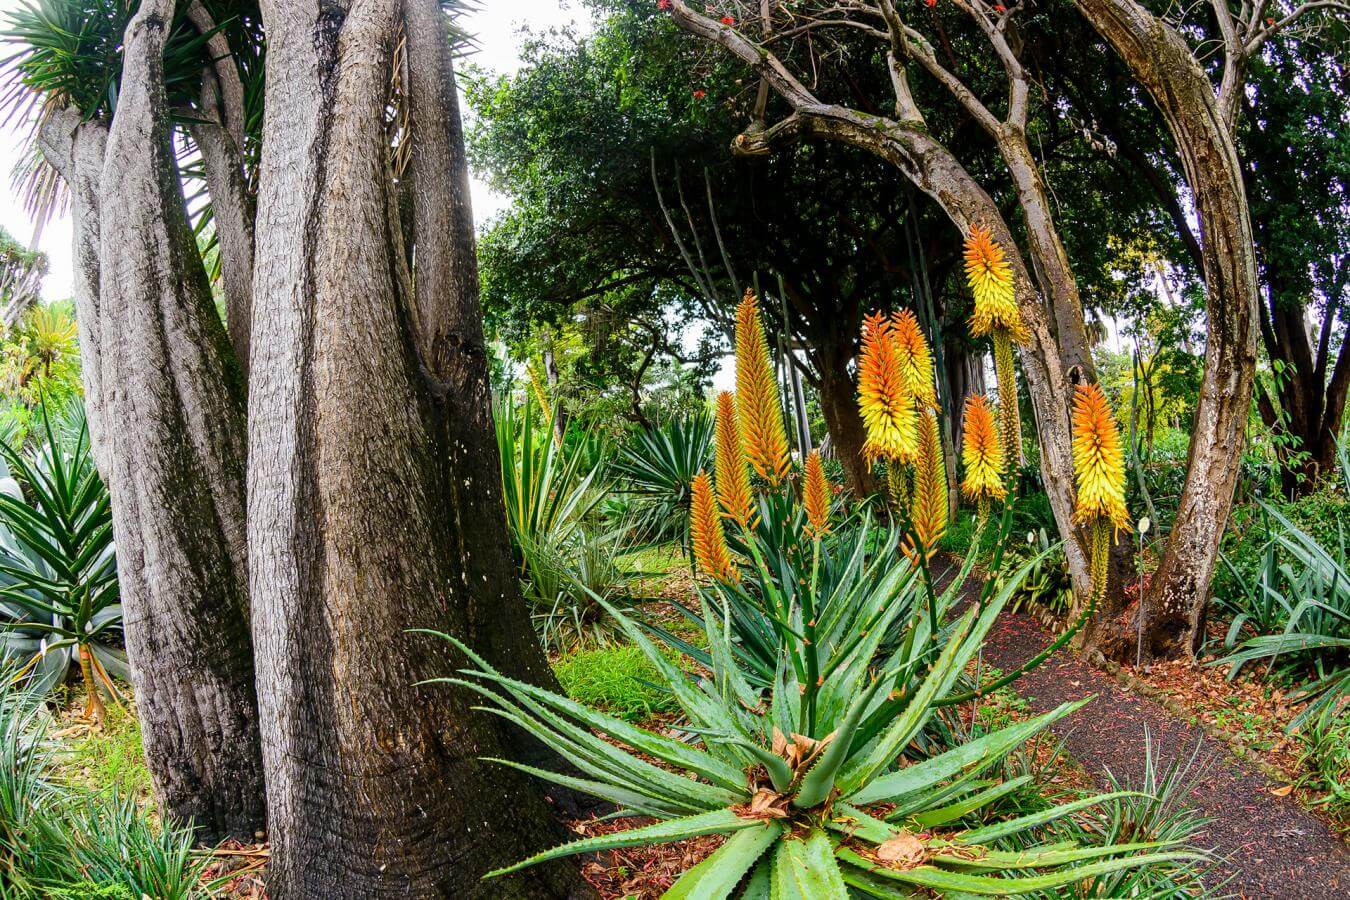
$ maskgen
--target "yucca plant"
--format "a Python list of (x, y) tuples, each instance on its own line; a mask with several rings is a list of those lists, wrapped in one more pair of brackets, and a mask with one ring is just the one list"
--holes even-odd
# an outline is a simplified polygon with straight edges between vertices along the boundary
[(45, 693), (63, 681), (75, 666), (81, 672), (86, 698), (86, 715), (101, 721), (103, 706), (101, 691), (117, 698), (113, 677), (129, 677), (125, 653), (120, 647), (122, 626), (109, 494), (94, 465), (81, 408), (74, 409), (73, 422), (59, 427), (43, 412), (45, 443), (29, 456), (0, 443), (0, 585), (0, 647), (5, 657), (19, 666), (19, 674), (36, 692)]
[(496, 430), (503, 471), (503, 487), (509, 531), (518, 557), (523, 591), (547, 648), (564, 651), (582, 642), (607, 643), (613, 630), (595, 596), (617, 603), (626, 603), (627, 576), (614, 564), (625, 548), (626, 528), (603, 528), (598, 508), (605, 495), (604, 457), (593, 441), (583, 440), (579, 445), (556, 441), (551, 422), (538, 420), (535, 405), (528, 399), (518, 405), (509, 400), (496, 406)]
[(687, 554), (689, 549), (687, 524), (693, 478), (701, 471), (707, 469), (710, 461), (713, 429), (711, 418), (705, 413), (672, 418), (638, 434), (622, 448), (612, 468), (617, 490), (637, 498), (640, 503), (632, 513), (631, 526), (640, 540), (654, 542), (677, 537)]
[(890, 655), (875, 659), (867, 639), (830, 672), (821, 674), (813, 710), (807, 707), (807, 687), (785, 657), (766, 698), (740, 672), (727, 625), (707, 628), (712, 667), (706, 678), (693, 680), (668, 660), (634, 623), (615, 609), (611, 613), (658, 671), (683, 713), (689, 741), (670, 738), (599, 713), (560, 695), (504, 676), (462, 643), (448, 637), (474, 664), (459, 677), (441, 680), (482, 693), (490, 710), (530, 732), (579, 766), (584, 777), (564, 775), (505, 760), (495, 761), (611, 801), (626, 815), (651, 817), (658, 821), (620, 833), (576, 841), (536, 855), (489, 877), (564, 856), (718, 834), (729, 838), (717, 852), (689, 871), (664, 895), (669, 898), (790, 898), (907, 897), (923, 887), (944, 894), (1010, 895), (1049, 889), (1136, 866), (1186, 863), (1195, 855), (1154, 840), (1093, 847), (1061, 842), (1005, 851), (1004, 841), (1087, 808), (1128, 795), (1118, 792), (1075, 801), (1027, 816), (983, 823), (980, 812), (1013, 788), (979, 779), (1018, 745), (1084, 704), (1082, 700), (927, 758), (908, 759), (906, 752), (978, 649), (1009, 593), (1005, 588), (982, 610), (970, 609), (951, 627), (937, 655), (914, 654), (905, 641)]

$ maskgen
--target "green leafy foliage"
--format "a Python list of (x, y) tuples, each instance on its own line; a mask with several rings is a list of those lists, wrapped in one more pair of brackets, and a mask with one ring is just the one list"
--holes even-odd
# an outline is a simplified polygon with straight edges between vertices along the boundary
[(1262, 555), (1262, 563), (1256, 583), (1248, 583), (1230, 563), (1230, 568), (1241, 585), (1240, 600), (1228, 600), (1235, 615), (1225, 643), (1232, 648), (1247, 625), (1259, 632), (1215, 664), (1231, 664), (1229, 678), (1235, 677), (1247, 662), (1266, 660), (1268, 670), (1279, 669), (1302, 685), (1292, 699), (1308, 701), (1308, 705), (1293, 722), (1295, 728), (1326, 709), (1338, 710), (1350, 693), (1350, 561), (1343, 536), (1329, 548), (1296, 526), (1275, 507), (1262, 501), (1261, 507), (1275, 525), (1271, 541)]
[(605, 526), (598, 511), (608, 486), (603, 453), (592, 439), (564, 445), (556, 439), (551, 422), (541, 422), (532, 401), (516, 403), (509, 397), (496, 408), (496, 432), (503, 470), (503, 489), (509, 529), (520, 565), (522, 588), (546, 647), (559, 651), (586, 642), (608, 643), (614, 629), (597, 597), (625, 603), (628, 578), (615, 563), (624, 550), (628, 528)]
[(72, 667), (79, 667), (86, 652), (85, 689), (93, 705), (100, 690), (112, 691), (111, 677), (129, 677), (125, 654), (120, 648), (122, 620), (113, 540), (110, 496), (93, 463), (83, 409), (76, 406), (67, 422), (55, 425), (43, 414), (45, 444), (27, 455), (3, 443), (0, 448), (0, 574), (0, 640), (5, 658), (18, 666), (24, 679), (41, 694), (63, 682)]
[(694, 415), (672, 418), (664, 423), (637, 433), (622, 449), (612, 468), (619, 489), (638, 498), (632, 521), (638, 539), (655, 543), (677, 538), (688, 552), (688, 524), (692, 482), (696, 474), (711, 469), (713, 430), (712, 417), (705, 412)]
[(11, 677), (0, 680), (0, 896), (14, 900), (43, 900), (56, 897), (191, 900), (207, 896), (200, 879), (205, 860), (194, 853), (191, 829), (151, 822), (135, 803), (114, 791), (98, 793), (66, 784), (56, 777), (56, 748), (49, 735), (51, 721), (38, 696), (15, 687)]

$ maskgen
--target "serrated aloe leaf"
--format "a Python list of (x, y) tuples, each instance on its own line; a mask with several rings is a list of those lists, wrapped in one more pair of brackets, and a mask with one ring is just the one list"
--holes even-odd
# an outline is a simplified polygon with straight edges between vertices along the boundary
[(1144, 850), (1152, 850), (1166, 845), (1161, 842), (1142, 842), (1109, 846), (1078, 848), (1043, 848), (1016, 852), (1000, 851), (989, 851), (978, 859), (972, 860), (961, 856), (935, 852), (932, 861), (943, 866), (965, 867), (975, 869), (1013, 869), (1042, 868), (1110, 856), (1120, 856)]
[(772, 897), (776, 900), (848, 900), (848, 892), (835, 858), (834, 846), (825, 831), (815, 829), (804, 839), (786, 839), (780, 842), (774, 860), (772, 879)]
[(793, 773), (785, 760), (764, 747), (747, 741), (743, 742), (737, 739), (737, 743), (750, 753), (763, 764), (775, 789), (781, 793), (785, 793), (790, 789), (793, 779)]
[(724, 833), (729, 834), (749, 828), (762, 827), (763, 822), (739, 817), (728, 808), (662, 822), (621, 832), (573, 841), (542, 852), (510, 866), (495, 870), (483, 877), (489, 878), (511, 873), (546, 861), (582, 853), (602, 851), (637, 846), (648, 846), (682, 840), (693, 837)]
[(848, 797), (849, 802), (858, 805), (880, 802), (893, 802), (909, 793), (928, 788), (972, 765), (986, 767), (999, 761), (1007, 752), (1055, 721), (1075, 711), (1088, 701), (1082, 700), (1063, 704), (1050, 712), (1031, 720), (1013, 725), (961, 745), (939, 755), (875, 779)]
[(921, 813), (912, 817), (913, 822), (922, 828), (931, 828), (951, 822), (974, 811), (982, 808), (1032, 782), (1032, 776), (1025, 775), (983, 789), (970, 796), (949, 805)]
[(954, 840), (967, 844), (988, 843), (1049, 822), (1069, 814), (1101, 803), (1126, 797), (1143, 795), (1133, 791), (1120, 791), (1077, 800), (1051, 809), (968, 831), (956, 836)]
[(612, 802), (636, 813), (664, 819), (675, 818), (685, 814), (689, 810), (665, 804), (648, 796), (614, 784), (571, 776), (496, 757), (481, 757), (481, 761), (499, 764), (524, 772), (540, 779)]
[(837, 773), (848, 757), (854, 735), (866, 711), (884, 684), (878, 680), (856, 697), (844, 721), (839, 727), (832, 740), (803, 778), (797, 792), (792, 801), (792, 805), (800, 809), (809, 809), (822, 803), (829, 795), (834, 786)]
[(747, 881), (739, 900), (775, 900), (772, 893), (772, 879), (773, 857), (766, 855), (759, 860)]
[(841, 860), (883, 878), (930, 888), (944, 893), (957, 892), (989, 896), (1005, 896), (1047, 890), (1127, 869), (1167, 862), (1189, 862), (1199, 858), (1196, 854), (1182, 851), (1150, 854), (1111, 860), (1080, 866), (1067, 867), (1059, 871), (1035, 876), (1001, 877), (953, 872), (927, 865), (905, 870), (887, 868), (865, 859), (847, 848), (840, 848), (839, 855)]
[(782, 833), (782, 826), (775, 822), (770, 822), (757, 827), (744, 829), (736, 833), (720, 848), (700, 863), (685, 873), (663, 896), (663, 900), (722, 900), (729, 897), (746, 873), (757, 864)]
[(867, 753), (857, 757), (839, 778), (839, 788), (854, 804), (865, 802), (857, 799), (854, 793), (873, 779), (877, 773), (893, 760), (931, 713), (931, 705), (948, 671), (958, 660), (964, 636), (974, 615), (972, 611), (967, 613), (958, 624), (955, 637), (945, 647), (931, 671), (905, 709), (871, 746)]
[[(929, 892), (899, 884), (892, 881), (888, 882), (851, 865), (841, 864), (840, 868), (844, 881), (853, 891), (854, 896), (877, 898), (881, 900), (907, 900), (911, 898), (931, 896)], [(948, 894), (947, 897), (954, 898), (959, 895)]]
[(894, 836), (898, 829), (884, 821), (846, 803), (836, 803), (833, 808), (834, 814), (826, 824), (829, 829), (849, 837), (856, 837), (879, 845)]
[(492, 674), (492, 680), (529, 696), (559, 711), (640, 751), (687, 770), (695, 772), (712, 782), (730, 790), (740, 790), (744, 785), (744, 777), (741, 770), (696, 747), (643, 729), (617, 718), (594, 710), (571, 699), (537, 686)]

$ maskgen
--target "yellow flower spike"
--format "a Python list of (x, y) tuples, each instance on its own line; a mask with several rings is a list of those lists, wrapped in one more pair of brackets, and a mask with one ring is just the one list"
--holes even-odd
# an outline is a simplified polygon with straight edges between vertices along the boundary
[(892, 315), (890, 321), (891, 331), (896, 344), (898, 362), (906, 388), (914, 395), (920, 409), (936, 409), (937, 402), (931, 349), (914, 313), (908, 309)]
[(1021, 460), (1021, 425), (1011, 338), (1005, 330), (1000, 329), (993, 335), (993, 344), (997, 382), (999, 389), (999, 412), (1002, 444), (1005, 450), (1005, 463), (1010, 471), (1016, 468)]
[(884, 459), (895, 462), (913, 462), (918, 452), (917, 411), (913, 394), (907, 389), (890, 323), (880, 312), (864, 320), (859, 368), (859, 407), (867, 435), (863, 453), (869, 460)]
[(962, 459), (965, 467), (965, 478), (962, 484), (962, 491), (967, 498), (978, 501), (1003, 500), (1007, 494), (1002, 480), (1004, 463), (1003, 450), (992, 407), (985, 395), (971, 394), (965, 400)]
[(721, 520), (716, 508), (711, 481), (706, 473), (701, 472), (693, 479), (690, 516), (690, 528), (696, 566), (698, 570), (717, 580), (729, 583), (739, 581), (739, 574), (732, 562)]
[[(910, 513), (913, 536), (925, 550), (925, 558), (931, 559), (948, 526), (948, 489), (945, 463), (942, 451), (937, 416), (932, 410), (926, 410), (920, 415), (919, 432), (919, 452), (915, 467)], [(907, 553), (913, 558), (913, 543)]]
[(749, 528), (754, 518), (754, 512), (748, 467), (740, 437), (734, 394), (725, 391), (718, 394), (715, 427), (715, 457), (716, 491), (723, 513), (730, 519), (745, 528)]
[(737, 402), (741, 435), (747, 457), (757, 473), (772, 486), (777, 486), (787, 474), (790, 462), (778, 386), (771, 362), (756, 296), (748, 289), (737, 309), (735, 335)]
[(1006, 330), (1013, 341), (1020, 344), (1029, 341), (1029, 335), (1018, 308), (1012, 271), (1003, 248), (994, 240), (989, 230), (977, 223), (972, 225), (965, 243), (964, 257), (967, 280), (974, 296), (974, 309), (970, 322), (971, 334), (978, 337), (992, 334), (999, 329)]
[(818, 539), (830, 531), (829, 518), (831, 495), (829, 486), (824, 473), (819, 451), (813, 450), (808, 456), (804, 467), (803, 505), (807, 518), (807, 532), (812, 539)]
[(1118, 427), (1101, 387), (1095, 384), (1076, 386), (1073, 404), (1073, 458), (1077, 490), (1074, 517), (1075, 524), (1086, 525), (1101, 520), (1110, 522), (1115, 531), (1129, 527), (1130, 521), (1124, 498), (1125, 472), (1123, 451)]

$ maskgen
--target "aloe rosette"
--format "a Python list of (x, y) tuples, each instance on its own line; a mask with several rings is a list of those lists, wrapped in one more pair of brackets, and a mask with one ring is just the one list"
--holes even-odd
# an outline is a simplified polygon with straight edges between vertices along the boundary
[(615, 610), (613, 616), (659, 672), (681, 708), (690, 742), (646, 730), (539, 687), (504, 676), (461, 642), (449, 637), (475, 666), (442, 681), (475, 690), (490, 702), (485, 708), (530, 732), (580, 768), (581, 776), (565, 775), (502, 759), (496, 762), (615, 803), (623, 816), (651, 817), (655, 823), (568, 843), (488, 874), (498, 876), (559, 857), (715, 835), (727, 836), (720, 849), (681, 876), (665, 898), (905, 898), (924, 888), (942, 895), (1009, 895), (1048, 890), (1092, 877), (1148, 864), (1187, 863), (1195, 853), (1154, 842), (1085, 847), (1069, 842), (1034, 845), (1004, 843), (1074, 813), (1129, 794), (1117, 792), (1073, 801), (1047, 810), (986, 823), (980, 813), (1028, 782), (1028, 776), (1004, 781), (984, 777), (1018, 746), (1087, 701), (1074, 702), (922, 759), (905, 755), (977, 650), (1011, 591), (1005, 588), (985, 607), (970, 609), (947, 630), (940, 654), (915, 654), (905, 641), (892, 653), (875, 656), (874, 633), (820, 676), (813, 717), (809, 721), (799, 675), (785, 654), (766, 697), (741, 674), (727, 628), (708, 627), (710, 672), (692, 679), (667, 658), (636, 624)]

